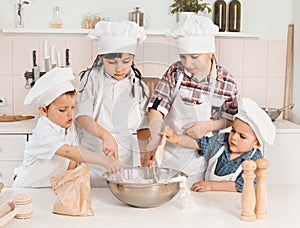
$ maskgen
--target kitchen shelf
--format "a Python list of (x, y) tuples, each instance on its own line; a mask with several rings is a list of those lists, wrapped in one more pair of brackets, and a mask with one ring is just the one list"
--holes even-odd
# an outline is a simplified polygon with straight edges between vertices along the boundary
[[(66, 28), (58, 29), (48, 28), (44, 29), (28, 28), (3, 28), (5, 29), (0, 29), (0, 33), (5, 34), (75, 34), (73, 35), (80, 34), (87, 34), (92, 30), (90, 29), (64, 29)], [(249, 33), (239, 32), (219, 32), (216, 36), (216, 37), (225, 38), (258, 38), (258, 35)], [(146, 30), (147, 35), (166, 35), (166, 31), (164, 30)]]

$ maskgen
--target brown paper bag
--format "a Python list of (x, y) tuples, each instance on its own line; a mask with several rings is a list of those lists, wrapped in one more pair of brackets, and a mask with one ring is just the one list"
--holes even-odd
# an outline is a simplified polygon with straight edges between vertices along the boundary
[(51, 184), (54, 191), (57, 196), (57, 199), (54, 205), (53, 209), (53, 213), (66, 215), (79, 216), (90, 216), (95, 215), (91, 207), (90, 179), (89, 170), (89, 166), (86, 164), (82, 164), (76, 168), (72, 170), (68, 170), (60, 174), (50, 177)]

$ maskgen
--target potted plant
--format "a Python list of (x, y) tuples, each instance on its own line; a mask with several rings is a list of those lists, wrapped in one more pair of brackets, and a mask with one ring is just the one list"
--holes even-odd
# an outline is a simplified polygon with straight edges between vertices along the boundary
[[(177, 16), (177, 21), (180, 20), (181, 14), (196, 14), (200, 12), (204, 12), (211, 13), (212, 10), (209, 3), (205, 2), (202, 1), (204, 0), (173, 0), (173, 2), (170, 6), (170, 13), (172, 14), (176, 14)], [(188, 13), (185, 12), (190, 12)]]

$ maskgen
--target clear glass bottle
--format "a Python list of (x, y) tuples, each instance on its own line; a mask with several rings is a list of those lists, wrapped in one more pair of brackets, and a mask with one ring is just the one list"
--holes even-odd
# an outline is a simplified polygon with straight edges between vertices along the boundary
[(228, 30), (230, 32), (240, 32), (241, 14), (241, 3), (237, 0), (232, 0), (229, 4), (229, 13)]
[(63, 26), (61, 15), (60, 7), (59, 6), (55, 6), (53, 9), (53, 19), (51, 23), (51, 27), (54, 28), (62, 28)]
[(221, 32), (225, 32), (226, 30), (226, 2), (223, 0), (217, 0), (214, 4), (214, 24), (215, 24), (219, 27), (219, 31)]

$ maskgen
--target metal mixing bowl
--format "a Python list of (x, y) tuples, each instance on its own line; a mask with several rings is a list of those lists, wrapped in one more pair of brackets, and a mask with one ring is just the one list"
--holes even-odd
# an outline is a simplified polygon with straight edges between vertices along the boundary
[(262, 108), (269, 116), (273, 122), (274, 121), (275, 121), (285, 109), (285, 108), (289, 108), (290, 109), (294, 108), (294, 104), (292, 103), (288, 105), (278, 109), (276, 108)]
[(275, 121), (280, 115), (282, 111), (282, 110), (274, 108), (263, 108), (264, 111), (268, 114), (272, 121)]
[(111, 192), (116, 198), (125, 203), (131, 206), (142, 208), (146, 208), (157, 207), (170, 200), (177, 194), (180, 188), (180, 184), (179, 181), (170, 181), (171, 179), (180, 175), (186, 176), (185, 174), (179, 171), (165, 168), (154, 168), (158, 179), (158, 183), (153, 183), (153, 169), (146, 167), (129, 167), (124, 169), (122, 173), (117, 173), (111, 174), (105, 173), (104, 176), (106, 179), (109, 188)]

